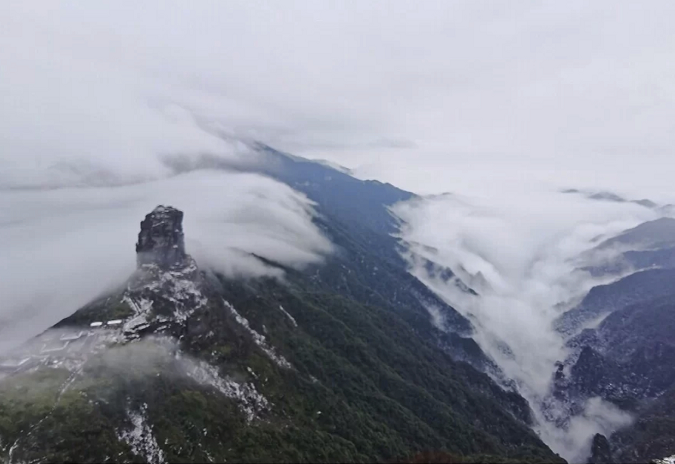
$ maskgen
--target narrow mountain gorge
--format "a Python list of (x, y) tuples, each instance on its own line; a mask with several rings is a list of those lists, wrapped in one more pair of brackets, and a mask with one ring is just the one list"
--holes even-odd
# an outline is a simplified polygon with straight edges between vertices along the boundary
[[(451, 194), (419, 199), (398, 205), (393, 209), (405, 220), (400, 236), (408, 248), (405, 253), (411, 272), (470, 320), (475, 328), (473, 337), (499, 370), (482, 369), (503, 386), (514, 388), (527, 399), (534, 412), (533, 428), (557, 452), (571, 462), (646, 462), (674, 455), (667, 393), (675, 386), (672, 327), (675, 280), (671, 257), (675, 239), (675, 220), (669, 217), (669, 208), (648, 200), (631, 201), (605, 192), (568, 198), (578, 190), (548, 194), (542, 211), (529, 211), (516, 204), (490, 205), (472, 204), (472, 200)], [(553, 205), (578, 217), (553, 226), (550, 236), (532, 232), (531, 214), (543, 214)], [(638, 225), (628, 229), (607, 227), (612, 222)], [(510, 253), (502, 248), (509, 247), (527, 254)], [(607, 214), (605, 218), (597, 217), (597, 211)], [(542, 242), (530, 243), (530, 236)]]

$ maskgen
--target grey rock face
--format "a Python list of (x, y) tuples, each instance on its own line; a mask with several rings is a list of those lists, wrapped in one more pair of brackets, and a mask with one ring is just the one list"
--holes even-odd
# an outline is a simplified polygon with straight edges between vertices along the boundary
[(184, 266), (187, 258), (185, 250), (182, 222), (183, 218), (183, 212), (173, 207), (160, 205), (147, 215), (141, 223), (141, 229), (136, 246), (138, 268), (148, 264), (158, 265), (161, 269), (167, 269)]
[(632, 274), (612, 283), (594, 287), (577, 307), (565, 313), (555, 321), (554, 326), (563, 335), (571, 337), (579, 333), (586, 324), (605, 315), (613, 313), (629, 306), (660, 297), (671, 296), (675, 295), (675, 269), (651, 269)]
[(604, 435), (600, 434), (596, 434), (593, 438), (591, 449), (591, 456), (588, 461), (588, 464), (609, 464), (613, 463), (612, 456), (610, 448), (610, 443)]

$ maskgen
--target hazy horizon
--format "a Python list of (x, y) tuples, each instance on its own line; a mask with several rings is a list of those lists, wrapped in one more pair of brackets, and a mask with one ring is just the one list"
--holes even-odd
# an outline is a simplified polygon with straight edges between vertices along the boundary
[(518, 189), (521, 185), (608, 189), (670, 201), (675, 197), (667, 172), (671, 165), (675, 115), (675, 35), (668, 20), (675, 11), (672, 2), (528, 2), (505, 4), (493, 1), (428, 2), (414, 7), (402, 1), (339, 5), (328, 2), (203, 2), (189, 6), (178, 1), (138, 3), (121, 2), (86, 5), (66, 2), (15, 2), (4, 9), (0, 28), (3, 81), (0, 96), (2, 170), (43, 165), (53, 159), (115, 157), (130, 160), (149, 154), (220, 150), (218, 144), (191, 128), (178, 128), (186, 110), (237, 135), (254, 138), (305, 157), (327, 159), (355, 169), (357, 175), (385, 180), (421, 194), (451, 191), (467, 194), (484, 189)]

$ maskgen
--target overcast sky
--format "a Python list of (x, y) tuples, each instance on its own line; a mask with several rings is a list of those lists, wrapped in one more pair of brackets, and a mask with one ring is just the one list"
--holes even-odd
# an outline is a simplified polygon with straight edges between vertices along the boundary
[(675, 143), (675, 3), (671, 1), (481, 1), (283, 2), (159, 1), (69, 2), (51, 1), (5, 2), (0, 13), (0, 159), (5, 166), (48, 160), (53, 156), (89, 156), (96, 151), (137, 159), (140, 152), (212, 149), (211, 142), (191, 132), (174, 133), (152, 123), (149, 113), (168, 103), (176, 103), (229, 128), (305, 156), (330, 159), (356, 169), (359, 175), (382, 178), (419, 192), (474, 191), (477, 185), (496, 190), (528, 183), (606, 187), (664, 197), (674, 195), (669, 173), (675, 168), (672, 151)]

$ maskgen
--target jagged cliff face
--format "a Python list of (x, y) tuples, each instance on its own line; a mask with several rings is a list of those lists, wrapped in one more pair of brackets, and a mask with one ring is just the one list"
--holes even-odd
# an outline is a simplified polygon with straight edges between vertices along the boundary
[(183, 212), (171, 207), (160, 206), (147, 215), (141, 223), (141, 229), (136, 246), (137, 262), (139, 267), (146, 265), (154, 265), (164, 269), (185, 267), (188, 256), (185, 251), (183, 227)]
[[(181, 452), (185, 446), (195, 446), (187, 436), (168, 438), (157, 422), (176, 395), (192, 395), (224, 413), (233, 414), (248, 423), (259, 420), (270, 410), (270, 402), (256, 389), (254, 370), (222, 369), (212, 358), (199, 356), (223, 338), (237, 341), (236, 354), (244, 361), (256, 355), (262, 364), (291, 367), (265, 344), (264, 337), (254, 332), (230, 304), (217, 294), (183, 247), (182, 213), (174, 208), (159, 206), (142, 221), (137, 247), (138, 269), (121, 290), (92, 303), (19, 349), (2, 363), (5, 379), (0, 385), (5, 394), (4, 413), (17, 414), (15, 427), (0, 427), (1, 444), (8, 462), (73, 460), (78, 461), (134, 461), (160, 462), (186, 458)], [(94, 415), (96, 430), (91, 443), (73, 441), (79, 434), (89, 434), (84, 411)], [(222, 459), (210, 455), (205, 445), (209, 438), (199, 442), (200, 452), (191, 454), (189, 459), (217, 461)], [(18, 405), (25, 409), (14, 412), (8, 407)], [(42, 403), (50, 406), (41, 411)], [(203, 427), (205, 438), (209, 427)]]
[[(85, 306), (2, 361), (0, 388), (0, 449), (5, 462), (42, 461), (137, 462), (352, 461), (397, 460), (424, 450), (444, 450), (456, 455), (488, 454), (483, 460), (555, 461), (559, 459), (528, 429), (529, 409), (523, 399), (496, 386), (489, 378), (465, 364), (454, 363), (433, 338), (429, 319), (400, 311), (394, 304), (402, 300), (417, 301), (423, 291), (409, 276), (403, 277), (366, 253), (304, 273), (287, 269), (284, 284), (274, 279), (237, 281), (203, 272), (185, 250), (181, 211), (160, 205), (143, 220), (137, 244), (138, 268), (122, 288)], [(379, 281), (399, 283), (396, 299), (383, 299), (358, 281), (374, 269), (380, 269)], [(358, 251), (344, 234), (337, 236), (346, 254)]]
[[(208, 308), (222, 304), (200, 271), (195, 261), (184, 249), (183, 213), (175, 208), (159, 206), (143, 220), (136, 247), (138, 268), (118, 295), (106, 297), (102, 302), (96, 302), (59, 323), (56, 327), (115, 327), (126, 340), (137, 339), (146, 334), (167, 334), (179, 336), (190, 326), (190, 320), (203, 320), (208, 312)], [(111, 299), (116, 301), (111, 306)]]

